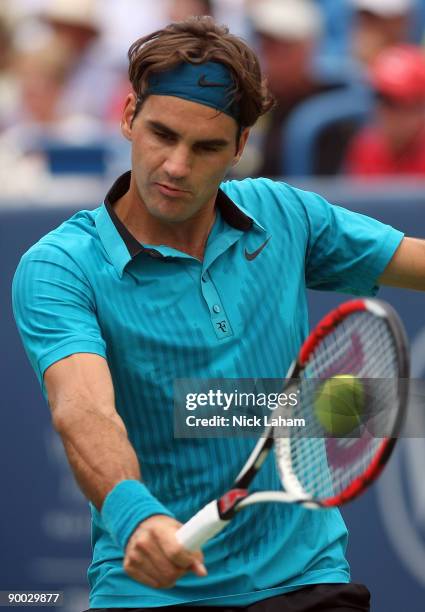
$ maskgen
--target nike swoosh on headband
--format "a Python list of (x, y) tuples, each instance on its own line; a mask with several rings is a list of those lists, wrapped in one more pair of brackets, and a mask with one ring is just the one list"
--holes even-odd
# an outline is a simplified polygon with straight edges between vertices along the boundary
[(209, 81), (206, 80), (206, 74), (202, 74), (198, 80), (198, 85), (202, 87), (226, 87), (226, 85), (222, 83), (215, 82)]
[(245, 257), (248, 261), (251, 261), (255, 259), (267, 245), (270, 239), (271, 239), (271, 235), (260, 247), (250, 254), (245, 247), (245, 249), (244, 253)]

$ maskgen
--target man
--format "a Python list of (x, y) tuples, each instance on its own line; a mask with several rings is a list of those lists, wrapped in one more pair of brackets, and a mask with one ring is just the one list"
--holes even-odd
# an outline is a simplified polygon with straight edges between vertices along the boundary
[[(288, 174), (289, 164), (284, 152), (283, 144), (287, 139), (287, 129), (296, 110), (306, 102), (326, 93), (341, 91), (349, 85), (346, 68), (328, 70), (321, 68), (317, 59), (317, 51), (323, 32), (323, 20), (320, 10), (312, 0), (263, 0), (259, 2), (254, 0), (247, 8), (258, 43), (262, 64), (269, 87), (276, 100), (276, 106), (266, 117), (257, 123), (239, 169), (246, 176), (251, 175), (273, 177)], [(349, 121), (339, 121), (323, 130), (318, 139), (315, 147), (313, 169), (315, 175), (333, 175), (339, 170), (341, 157), (348, 139), (353, 134), (353, 127)]]
[(211, 0), (169, 0), (167, 7), (169, 20), (175, 22), (182, 21), (189, 16), (213, 15), (213, 8)]
[(354, 138), (347, 151), (346, 168), (350, 174), (368, 176), (425, 174), (425, 55), (422, 48), (412, 45), (400, 45), (381, 51), (370, 69), (371, 82), (376, 95), (376, 109), (370, 121)]
[(101, 16), (95, 0), (49, 0), (40, 15), (41, 22), (47, 25), (55, 36), (62, 41), (69, 49), (69, 57), (72, 61), (72, 70), (68, 78), (67, 86), (60, 99), (60, 108), (64, 114), (76, 114), (101, 119), (105, 117), (109, 103), (121, 76), (114, 68), (107, 48), (103, 47)]
[(415, 16), (415, 0), (352, 0), (354, 15), (352, 35), (352, 53), (359, 61), (367, 65), (372, 63), (380, 52), (385, 49), (408, 41), (412, 22)]
[[(14, 314), (27, 352), (49, 402), (54, 425), (61, 436), (76, 479), (91, 503), (93, 526), (93, 561), (89, 571), (91, 609), (141, 609), (178, 605), (290, 610), (368, 610), (369, 593), (364, 586), (351, 584), (345, 556), (346, 530), (338, 511), (312, 512), (295, 506), (271, 504), (241, 513), (224, 532), (206, 544), (203, 553), (184, 550), (174, 536), (181, 523), (230, 484), (254, 444), (250, 439), (173, 439), (173, 382), (175, 378), (248, 377), (282, 377), (308, 330), (305, 288), (309, 286), (365, 294), (375, 293), (376, 281), (424, 289), (424, 244), (373, 220), (330, 205), (321, 198), (266, 179), (222, 183), (224, 176), (241, 156), (251, 124), (272, 105), (254, 53), (244, 43), (206, 17), (172, 25), (134, 43), (129, 52), (132, 93), (127, 96), (121, 130), (132, 146), (132, 170), (116, 181), (101, 207), (93, 211), (82, 211), (43, 238), (23, 256), (13, 283)], [(279, 480), (271, 460), (257, 477), (258, 488), (280, 488)]]

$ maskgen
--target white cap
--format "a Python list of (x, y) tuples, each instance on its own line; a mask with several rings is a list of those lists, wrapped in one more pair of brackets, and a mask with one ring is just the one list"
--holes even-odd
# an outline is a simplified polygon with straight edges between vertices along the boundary
[(57, 22), (75, 25), (80, 25), (97, 33), (100, 29), (100, 24), (96, 8), (96, 4), (95, 0), (50, 0), (43, 12), (44, 18)]
[(266, 34), (279, 39), (294, 40), (301, 40), (318, 37), (322, 31), (322, 15), (316, 5), (310, 0), (258, 0), (249, 7), (249, 12), (254, 28), (257, 32)]
[(414, 4), (414, 0), (352, 0), (354, 7), (358, 10), (368, 11), (382, 17), (390, 17), (404, 14), (409, 12), (412, 8)]

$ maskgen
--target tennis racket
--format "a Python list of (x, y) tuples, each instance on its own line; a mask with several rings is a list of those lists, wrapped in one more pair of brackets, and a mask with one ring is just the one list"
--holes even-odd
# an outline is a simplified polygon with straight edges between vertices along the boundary
[[(177, 531), (177, 538), (188, 549), (195, 550), (221, 531), (239, 511), (253, 504), (268, 502), (296, 503), (312, 509), (327, 508), (344, 504), (358, 496), (377, 478), (391, 455), (404, 421), (407, 403), (407, 381), (409, 374), (409, 363), (406, 337), (401, 321), (393, 309), (384, 302), (368, 299), (357, 299), (342, 304), (322, 319), (303, 344), (298, 356), (288, 371), (283, 391), (287, 393), (296, 390), (299, 398), (291, 416), (304, 418), (306, 424), (302, 433), (289, 429), (284, 436), (279, 428), (272, 426), (266, 428), (234, 482), (232, 488), (218, 499), (211, 501)], [(356, 433), (339, 438), (326, 435), (315, 411), (318, 386), (333, 377), (342, 375), (355, 376), (365, 387), (362, 425)], [(247, 491), (272, 448), (279, 476), (283, 487), (283, 491)]]

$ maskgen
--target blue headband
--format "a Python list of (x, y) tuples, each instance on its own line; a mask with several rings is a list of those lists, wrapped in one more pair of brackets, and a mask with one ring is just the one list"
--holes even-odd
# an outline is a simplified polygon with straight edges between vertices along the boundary
[(149, 79), (149, 83), (146, 93), (148, 95), (161, 95), (174, 96), (211, 107), (230, 116), (239, 122), (239, 105), (235, 103), (233, 94), (234, 84), (230, 69), (220, 63), (212, 62), (197, 64), (183, 62), (174, 68), (163, 72), (152, 74)]

